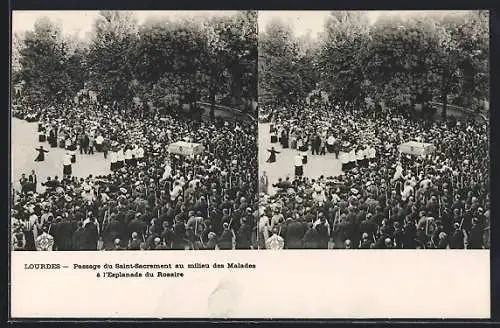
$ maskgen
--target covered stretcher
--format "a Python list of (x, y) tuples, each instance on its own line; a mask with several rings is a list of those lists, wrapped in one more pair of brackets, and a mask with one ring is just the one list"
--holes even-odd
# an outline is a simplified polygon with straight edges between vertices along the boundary
[(433, 153), (435, 151), (435, 147), (433, 144), (414, 141), (409, 141), (398, 146), (398, 150), (402, 153), (417, 156), (426, 156)]
[(174, 154), (185, 156), (197, 155), (202, 153), (204, 150), (204, 146), (198, 143), (192, 143), (183, 141), (179, 141), (173, 143), (169, 145), (167, 149), (169, 153)]

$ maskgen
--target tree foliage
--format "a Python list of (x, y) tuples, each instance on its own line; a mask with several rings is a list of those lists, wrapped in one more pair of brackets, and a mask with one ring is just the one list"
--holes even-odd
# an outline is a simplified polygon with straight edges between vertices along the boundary
[[(394, 110), (411, 110), (418, 103), (426, 110), (431, 101), (443, 102), (443, 116), (450, 98), (454, 104), (472, 108), (482, 108), (489, 92), (489, 35), (488, 31), (489, 15), (484, 11), (455, 12), (428, 14), (415, 14), (407, 16), (391, 15), (383, 16), (373, 23), (365, 12), (351, 11), (333, 11), (327, 19), (322, 37), (315, 43), (310, 40), (306, 42), (294, 36), (292, 29), (279, 21), (271, 22), (259, 39), (259, 89), (263, 102), (270, 101), (279, 102), (296, 101), (309, 91), (314, 82), (319, 82), (320, 88), (330, 93), (330, 98), (340, 102), (347, 101), (357, 106), (365, 106), (368, 97), (373, 104), (382, 103)], [(303, 44), (312, 44), (304, 56)], [(318, 72), (316, 76), (306, 74), (312, 71)], [(305, 76), (309, 82), (304, 84)]]
[(315, 68), (316, 60), (314, 51), (307, 42), (300, 42), (294, 35), (292, 28), (288, 25), (279, 20), (274, 20), (266, 27), (266, 31), (259, 35), (259, 101), (264, 103), (269, 101), (273, 102), (282, 103), (293, 102), (305, 97), (311, 91), (315, 88), (316, 80)]
[[(256, 11), (243, 11), (233, 15), (207, 18), (195, 17), (180, 19), (150, 19), (139, 25), (133, 13), (120, 11), (101, 11), (94, 23), (90, 40), (84, 44), (77, 42), (62, 51), (60, 45), (63, 39), (60, 29), (48, 20), (40, 21), (34, 31), (26, 35), (19, 60), (31, 91), (50, 98), (53, 92), (63, 91), (70, 98), (85, 85), (87, 89), (98, 92), (100, 102), (117, 103), (123, 107), (137, 99), (157, 106), (171, 109), (184, 103), (193, 105), (199, 100), (228, 98), (231, 104), (240, 104), (247, 99), (257, 99), (257, 44)], [(63, 57), (65, 65), (60, 70), (52, 71), (55, 62)], [(71, 40), (65, 40), (69, 46)], [(54, 73), (66, 75), (60, 77)]]
[(36, 22), (33, 31), (28, 31), (24, 36), (21, 48), (19, 50), (19, 77), (25, 84), (25, 96), (37, 103), (42, 104), (48, 104), (57, 99), (61, 99), (74, 94), (78, 89), (78, 84), (71, 74), (73, 71), (78, 71), (81, 63), (77, 54), (70, 52), (63, 38), (60, 26), (46, 18), (42, 18)]

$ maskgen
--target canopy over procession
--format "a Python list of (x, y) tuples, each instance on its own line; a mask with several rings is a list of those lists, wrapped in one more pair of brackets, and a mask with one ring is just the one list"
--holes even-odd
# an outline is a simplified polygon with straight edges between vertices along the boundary
[[(256, 247), (257, 186), (258, 180), (256, 153), (257, 124), (252, 118), (256, 93), (256, 13), (252, 11), (209, 13), (189, 13), (189, 18), (166, 16), (140, 22), (134, 12), (103, 11), (88, 13), (95, 18), (89, 40), (72, 40), (59, 25), (47, 18), (40, 18), (31, 30), (20, 36), (18, 66), (14, 78), (26, 80), (13, 99), (12, 115), (15, 127), (27, 131), (15, 131), (20, 140), (12, 144), (32, 144), (33, 158), (23, 162), (24, 154), (13, 157), (13, 167), (22, 166), (22, 175), (13, 181), (11, 232), (13, 250), (67, 251), (248, 249)], [(52, 52), (37, 48), (50, 42)], [(126, 53), (121, 49), (137, 49), (141, 56), (132, 51)], [(33, 136), (30, 130), (34, 124), (37, 132)], [(147, 41), (161, 36), (161, 42)]]
[[(400, 16), (398, 12), (385, 12), (376, 17), (369, 11), (336, 11), (323, 15), (325, 29), (318, 30), (318, 38), (302, 34), (299, 13), (295, 24), (270, 19), (259, 36), (260, 91), (259, 136), (260, 153), (259, 158), (259, 231), (266, 236), (277, 228), (286, 249), (308, 248), (335, 249), (489, 249), (490, 241), (489, 122), (485, 118), (483, 102), (488, 99), (488, 13), (480, 11), (469, 12), (417, 13)], [(457, 59), (443, 49), (443, 43), (451, 39), (455, 42)], [(443, 75), (451, 66), (462, 80), (456, 84)], [(459, 114), (452, 102), (468, 108)], [(469, 35), (463, 38), (457, 37), (457, 29)], [(435, 108), (434, 98), (439, 100), (440, 108)], [(443, 89), (443, 80), (451, 83)], [(470, 66), (461, 66), (466, 61)]]

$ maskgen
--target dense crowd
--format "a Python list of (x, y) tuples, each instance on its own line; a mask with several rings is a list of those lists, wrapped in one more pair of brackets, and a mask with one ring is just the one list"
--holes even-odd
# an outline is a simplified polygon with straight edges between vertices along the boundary
[[(297, 176), (281, 178), (277, 181), (268, 181), (268, 177), (261, 177), (259, 232), (264, 235), (277, 228), (287, 248), (399, 248), (476, 249), (489, 248), (490, 197), (489, 180), (489, 125), (472, 119), (460, 121), (451, 120), (447, 122), (424, 120), (414, 116), (355, 108), (347, 104), (326, 105), (318, 103), (311, 105), (304, 104), (271, 108), (261, 112), (260, 121), (270, 121), (270, 133), (267, 137), (275, 143), (277, 152), (287, 148), (302, 150), (304, 155), (319, 156), (333, 152), (342, 162), (342, 173), (335, 177), (316, 176), (312, 177)], [(420, 157), (399, 152), (398, 145), (410, 141), (434, 144), (434, 152)], [(332, 154), (324, 157), (325, 165), (336, 157)], [(271, 187), (277, 188), (276, 194), (270, 191)]]
[[(46, 107), (39, 107), (22, 104), (13, 111), (13, 117), (39, 122), (40, 141), (47, 141), (48, 147), (60, 147), (72, 152), (73, 157), (84, 156), (106, 156), (110, 163), (110, 174), (79, 177), (68, 174), (51, 177), (37, 183), (35, 173), (21, 177), (22, 188), (14, 193), (12, 208), (12, 245), (15, 250), (89, 250), (217, 249), (250, 248), (255, 245), (254, 217), (258, 215), (257, 194), (258, 182), (256, 156), (257, 151), (256, 134), (257, 123), (250, 120), (195, 120), (181, 113), (162, 114), (131, 110), (119, 112), (111, 106), (94, 104), (88, 101), (77, 104), (67, 103)], [(181, 140), (204, 145), (203, 153), (191, 156), (178, 155), (167, 152), (168, 145)]]

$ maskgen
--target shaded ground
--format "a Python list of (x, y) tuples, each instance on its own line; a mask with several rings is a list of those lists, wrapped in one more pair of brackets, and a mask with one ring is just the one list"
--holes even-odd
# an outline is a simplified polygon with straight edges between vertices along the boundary
[[(287, 149), (283, 149), (279, 143), (271, 144), (269, 131), (270, 123), (259, 123), (259, 177), (265, 171), (269, 179), (270, 184), (277, 182), (278, 178), (285, 178), (288, 176), (293, 179), (294, 173), (294, 159), (297, 154), (297, 150)], [(327, 176), (337, 176), (342, 174), (340, 161), (336, 159), (334, 154), (327, 154), (323, 156), (317, 155), (312, 156), (309, 150), (308, 155), (308, 162), (304, 167), (304, 176), (312, 178), (316, 178), (322, 175)], [(270, 150), (272, 145), (281, 154), (277, 154), (277, 161), (274, 163), (266, 163), (269, 156), (268, 148)], [(270, 194), (274, 194), (275, 190), (270, 186), (269, 190)]]

